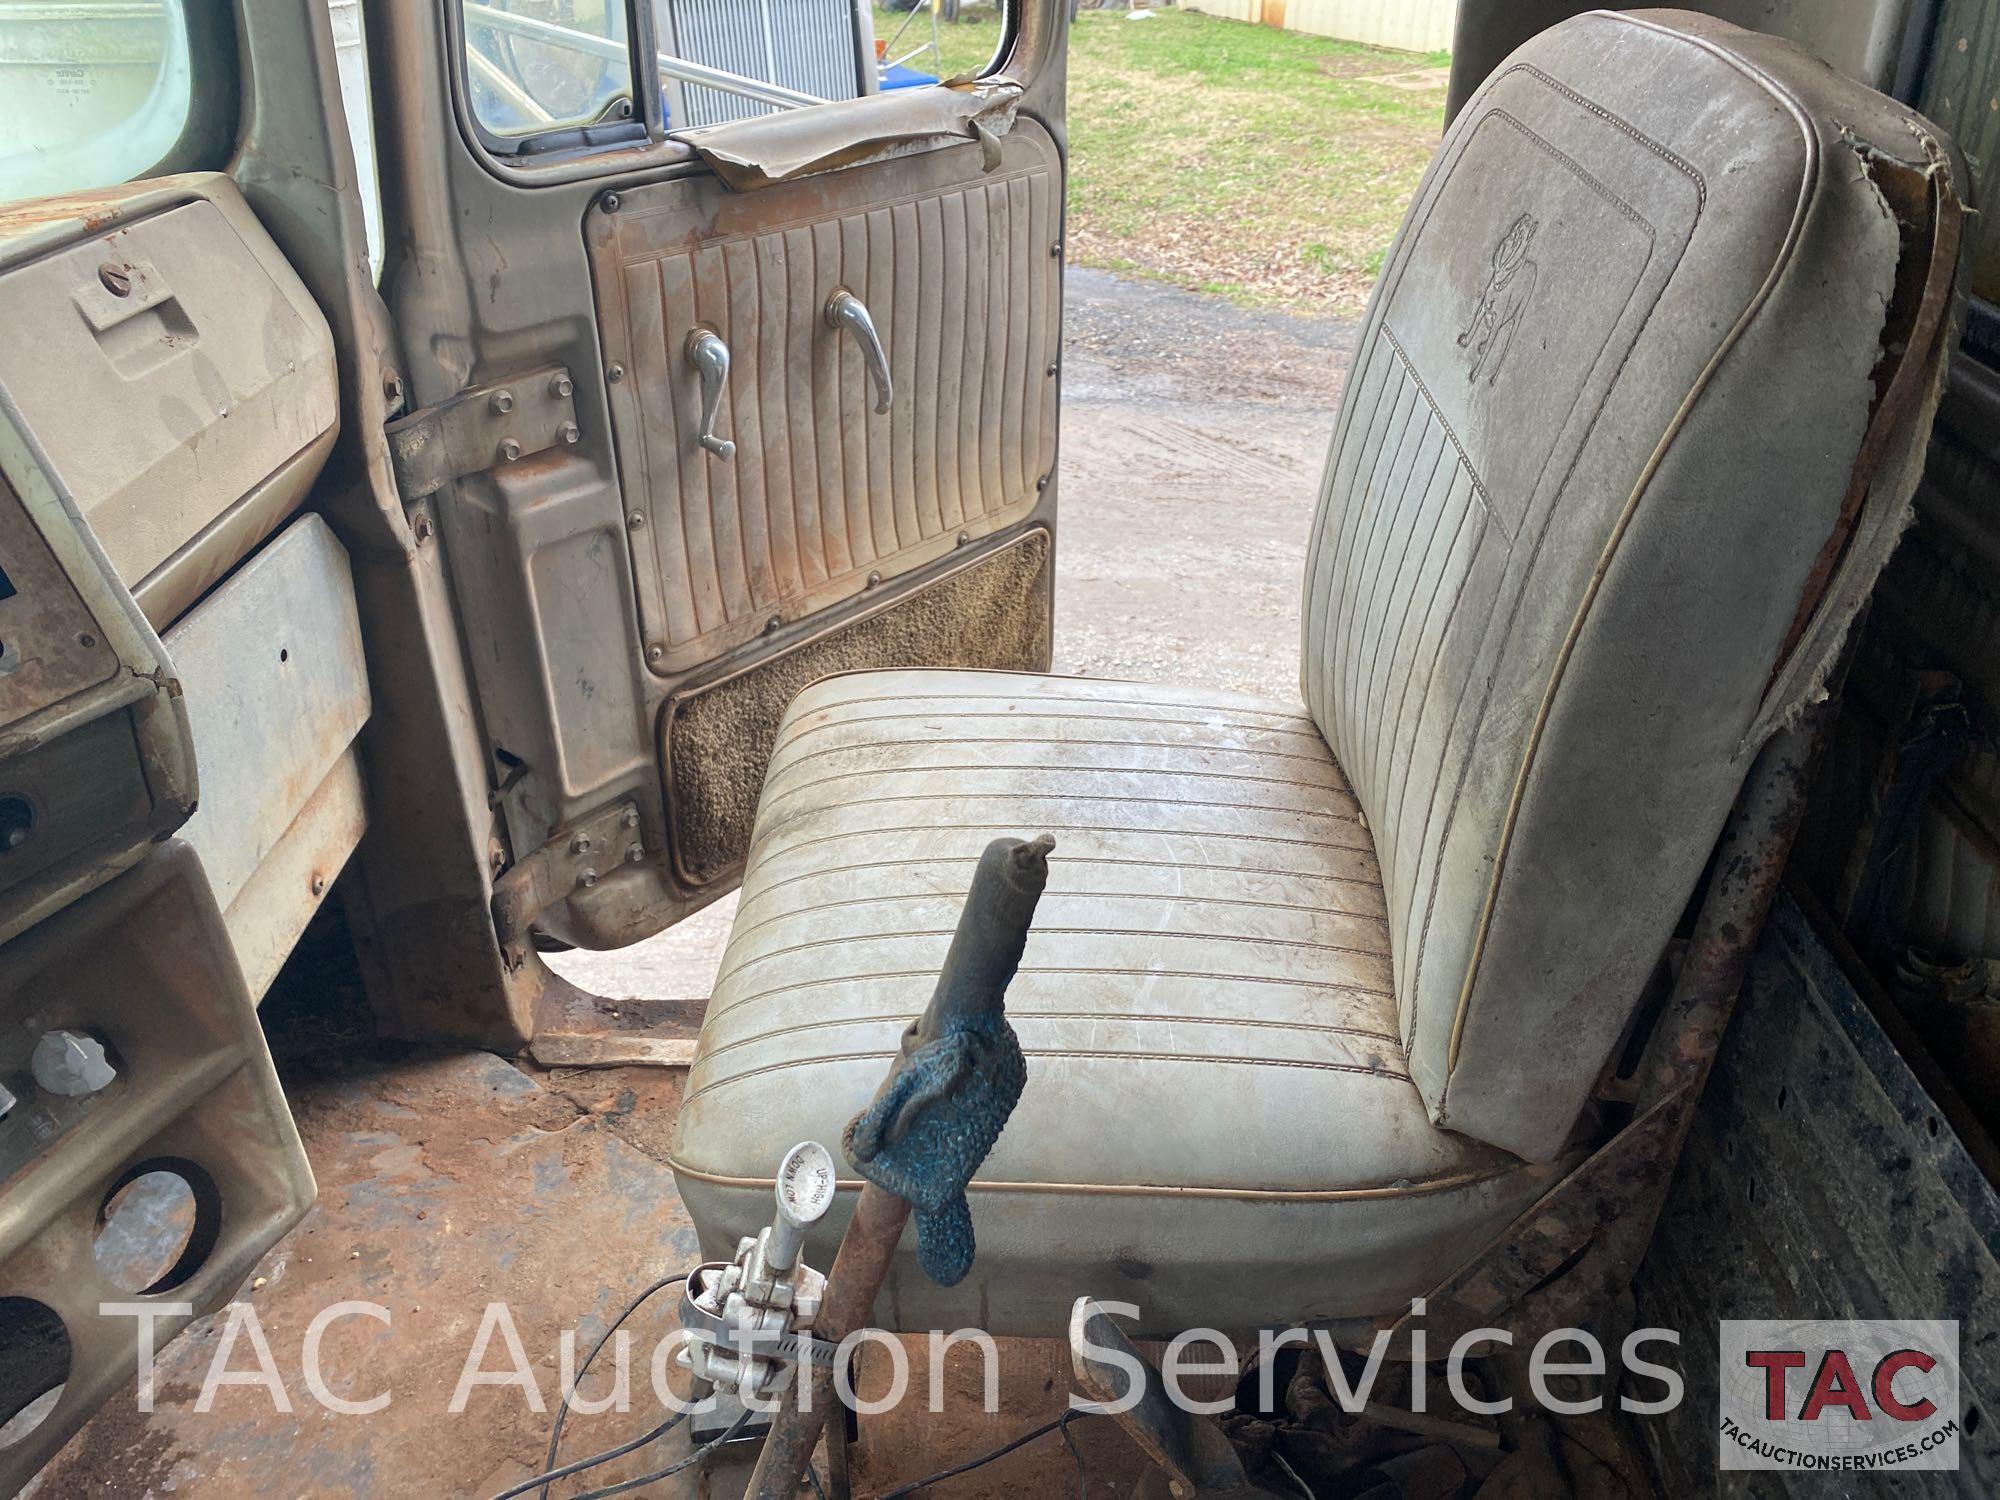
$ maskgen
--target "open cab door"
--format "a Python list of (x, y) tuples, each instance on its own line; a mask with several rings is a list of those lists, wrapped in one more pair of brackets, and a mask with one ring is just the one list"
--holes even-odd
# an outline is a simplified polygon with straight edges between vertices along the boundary
[[(533, 21), (467, 0), (373, 13), (376, 120), (389, 228), (383, 285), (401, 337), (407, 410), (389, 432), (411, 530), (436, 563), (464, 649), (489, 871), (499, 966), (492, 983), (441, 957), (434, 928), (407, 915), (437, 907), (394, 857), (367, 863), (367, 908), (382, 1006), (406, 1029), (535, 1043), (544, 1061), (605, 1059), (607, 1013), (545, 971), (537, 946), (616, 947), (644, 938), (735, 888), (779, 717), (800, 688), (833, 672), (909, 665), (1042, 670), (1051, 652), (1064, 163), (1060, 6), (1013, 6), (999, 54), (984, 75), (883, 91), (864, 16), (845, 2), (804, 7), (788, 47), (752, 45), (692, 7), (612, 4), (593, 27)], [(622, 1019), (657, 1043), (676, 1018), (626, 1007)]]

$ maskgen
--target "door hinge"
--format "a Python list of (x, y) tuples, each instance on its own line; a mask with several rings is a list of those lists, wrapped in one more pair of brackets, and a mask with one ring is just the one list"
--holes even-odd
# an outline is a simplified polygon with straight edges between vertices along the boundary
[(573, 398), (573, 381), (566, 367), (556, 365), (466, 390), (435, 406), (424, 408), (390, 424), (386, 430), (399, 489), (406, 506), (431, 495), (457, 479), (499, 468), (553, 448), (573, 446), (580, 440)]

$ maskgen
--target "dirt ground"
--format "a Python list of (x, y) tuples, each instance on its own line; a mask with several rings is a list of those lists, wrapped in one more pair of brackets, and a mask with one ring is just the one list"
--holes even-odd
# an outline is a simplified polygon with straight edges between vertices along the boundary
[[(161, 1355), (149, 1413), (131, 1391), (114, 1398), (26, 1492), (42, 1500), (106, 1496), (487, 1496), (540, 1470), (567, 1329), (587, 1351), (634, 1292), (699, 1255), (665, 1160), (681, 1075), (641, 1069), (544, 1073), (485, 1053), (419, 1053), (365, 1042), (349, 996), (326, 994), (305, 1026), (267, 1009), (266, 1019), (320, 1189), (316, 1207), (261, 1265), (240, 1297), (256, 1315), (203, 1319)], [(1079, 271), (1068, 284), (1057, 670), (1101, 676), (1169, 679), (1295, 697), (1299, 581), (1318, 468), (1354, 332), (1351, 323), (1248, 311), (1168, 287)], [(1002, 1410), (863, 1420), (855, 1492), (864, 1496), (994, 1447), (1062, 1411), (1069, 1387), (1059, 1344), (1008, 1340), (1002, 1354)], [(624, 953), (559, 959), (568, 974), (602, 993), (672, 998), (707, 995), (734, 901)], [(631, 1410), (573, 1419), (562, 1454), (583, 1455), (632, 1436), (657, 1418), (647, 1393), (649, 1357), (675, 1321), (670, 1292), (632, 1318)], [(1078, 1473), (1053, 1435), (986, 1469), (925, 1492), (942, 1500), (1077, 1493)], [(1139, 1470), (1133, 1451), (1108, 1423), (1076, 1426), (1092, 1495), (1125, 1495)], [(519, 1382), (469, 1387), (461, 1415), (449, 1411), (494, 1302), (508, 1306), (476, 1369), (513, 1370), (507, 1327), (519, 1338)], [(607, 1485), (682, 1453), (678, 1434), (592, 1476)], [(336, 1414), (311, 1397), (311, 1373), (334, 1395), (359, 1403), (386, 1393), (388, 1407), (371, 1415)], [(313, 1315), (343, 1298), (377, 1305), (327, 1326), (309, 1367)], [(216, 1384), (215, 1371), (257, 1380), (261, 1338), (273, 1373), (264, 1383)], [(945, 1372), (953, 1388), (968, 1377), (955, 1352)], [(586, 1397), (612, 1391), (593, 1374)], [(919, 1346), (912, 1379), (928, 1378)]]

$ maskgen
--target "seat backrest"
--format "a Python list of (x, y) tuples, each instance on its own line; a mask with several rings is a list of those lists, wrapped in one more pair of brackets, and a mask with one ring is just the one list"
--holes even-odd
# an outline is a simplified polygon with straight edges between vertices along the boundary
[(1949, 343), (1963, 169), (1948, 142), (1918, 116), (1773, 40), (1685, 12), (1588, 14), (1541, 35), (1508, 60), (1460, 115), (1424, 181), (1371, 303), (1324, 477), (1306, 579), (1302, 683), (1307, 706), (1349, 775), (1374, 835), (1389, 899), (1396, 986), (1409, 1065), (1438, 1123), (1540, 1160), (1561, 1151), (1698, 881), (1757, 748), (1820, 684), (1907, 517)]

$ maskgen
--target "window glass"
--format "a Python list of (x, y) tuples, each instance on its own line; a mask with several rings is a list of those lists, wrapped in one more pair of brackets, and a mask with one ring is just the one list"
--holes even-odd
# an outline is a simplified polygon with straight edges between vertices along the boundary
[(822, 102), (935, 84), (947, 77), (984, 71), (997, 50), (1004, 14), (998, 3), (975, 6), (956, 0), (764, 0), (653, 0), (668, 129), (705, 126)]
[[(2000, 8), (1991, 0), (1943, 0), (1931, 42), (1929, 67), (1918, 105), (1925, 114), (1954, 135), (1972, 165), (1975, 180), (1973, 202), (1987, 203), (2000, 182), (1991, 171), (1995, 151), (2000, 149)], [(1972, 281), (1972, 290), (1982, 298), (2000, 303), (2000, 234), (1980, 217), (1968, 220), (1969, 230), (1978, 236)]]
[(475, 117), (486, 130), (498, 136), (522, 136), (632, 117), (632, 72), (625, 0), (462, 0), (469, 91)]
[(0, 0), (0, 201), (44, 196), (120, 183), (145, 174), (169, 156), (187, 128), (193, 98), (188, 34), (181, 0)]
[(856, 98), (864, 88), (864, 60), (872, 50), (865, 10), (850, 0), (654, 0), (667, 126), (674, 129), (711, 125), (824, 101)]

